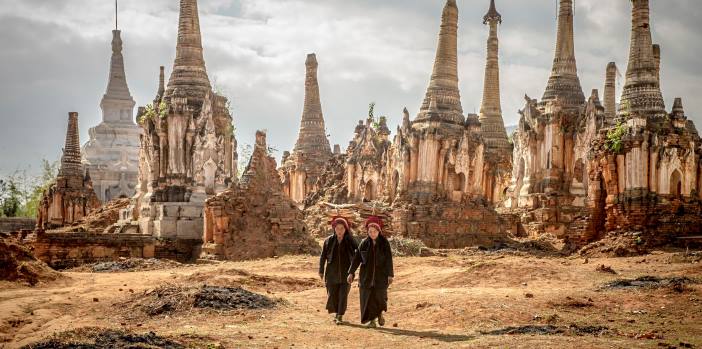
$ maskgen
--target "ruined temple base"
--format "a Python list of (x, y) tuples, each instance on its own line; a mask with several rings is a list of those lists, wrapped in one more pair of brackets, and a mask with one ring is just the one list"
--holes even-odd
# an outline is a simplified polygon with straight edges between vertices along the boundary
[(141, 207), (139, 217), (137, 221), (132, 220), (133, 212), (134, 208), (131, 206), (121, 212), (121, 218), (116, 227), (112, 229), (114, 232), (121, 233), (140, 234), (152, 236), (156, 238), (171, 239), (202, 240), (204, 221), (203, 215), (204, 203), (194, 202), (159, 202), (157, 203), (149, 203)]
[(271, 193), (257, 192), (256, 187), (235, 187), (207, 200), (205, 211), (206, 215), (204, 241), (200, 255), (200, 259), (230, 260), (239, 261), (299, 254), (319, 254), (320, 246), (305, 229), (302, 212), (296, 207), (294, 203), (281, 193)]
[(145, 235), (121, 234), (67, 233), (63, 232), (39, 232), (32, 243), (35, 256), (53, 268), (60, 269), (75, 267), (80, 265), (98, 262), (113, 261), (122, 258), (149, 258), (170, 259), (182, 262), (192, 262), (199, 253), (201, 239), (188, 240), (184, 239), (163, 239)]
[(393, 212), (393, 227), (397, 234), (406, 237), (423, 241), (430, 248), (461, 248), (475, 246), (482, 246), (489, 247), (498, 245), (508, 241), (510, 235), (518, 234), (519, 229), (513, 220), (504, 219), (493, 209), (476, 202), (461, 203), (447, 202), (438, 202), (425, 205), (405, 204), (395, 204)]
[(702, 203), (699, 199), (685, 198), (672, 198), (660, 195), (622, 195), (616, 202), (605, 207), (607, 215), (604, 225), (607, 232), (633, 232), (641, 234), (646, 246), (653, 247), (668, 245), (675, 245), (680, 243), (679, 238), (702, 235)]

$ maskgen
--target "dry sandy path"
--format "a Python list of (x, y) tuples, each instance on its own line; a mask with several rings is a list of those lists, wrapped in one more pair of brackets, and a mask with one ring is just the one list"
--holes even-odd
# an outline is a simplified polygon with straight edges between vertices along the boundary
[[(152, 331), (197, 347), (218, 344), (226, 348), (505, 348), (648, 348), (687, 343), (702, 349), (702, 285), (690, 285), (681, 294), (668, 287), (656, 289), (598, 290), (603, 283), (619, 278), (635, 278), (646, 274), (660, 277), (681, 276), (702, 279), (702, 263), (677, 262), (677, 254), (658, 252), (650, 256), (616, 259), (591, 259), (586, 265), (582, 258), (541, 258), (500, 254), (450, 255), (446, 257), (416, 258), (396, 258), (396, 282), (390, 290), (386, 328), (371, 330), (359, 326), (358, 289), (351, 290), (346, 326), (335, 326), (324, 309), (325, 293), (322, 283), (316, 277), (316, 257), (299, 256), (244, 262), (229, 262), (213, 265), (198, 265), (153, 271), (100, 274), (88, 273), (65, 273), (69, 278), (39, 287), (0, 289), (0, 348), (17, 348), (62, 331), (91, 326), (122, 329), (138, 332)], [(145, 292), (168, 283), (180, 286), (206, 284), (240, 286), (252, 291), (285, 300), (285, 304), (271, 310), (221, 312), (197, 310), (150, 317), (134, 308), (134, 300)], [(604, 326), (608, 330), (601, 334), (577, 335), (571, 332), (553, 335), (493, 335), (484, 333), (510, 326), (550, 325), (563, 329), (573, 324), (580, 326)], [(619, 275), (595, 271), (598, 264), (610, 265)], [(635, 339), (636, 335), (655, 338)]]

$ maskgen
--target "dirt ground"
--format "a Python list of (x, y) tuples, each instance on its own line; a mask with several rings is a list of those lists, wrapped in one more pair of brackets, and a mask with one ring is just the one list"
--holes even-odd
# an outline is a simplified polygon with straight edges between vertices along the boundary
[[(544, 257), (535, 257), (519, 253), (480, 251), (449, 251), (446, 256), (427, 257), (399, 257), (395, 259), (395, 283), (389, 291), (389, 309), (385, 328), (367, 329), (359, 325), (358, 288), (351, 289), (347, 325), (336, 326), (324, 309), (325, 291), (317, 275), (317, 257), (297, 256), (246, 262), (229, 262), (144, 271), (105, 273), (66, 272), (64, 278), (34, 287), (1, 285), (0, 290), (0, 348), (16, 348), (43, 340), (56, 333), (85, 328), (100, 328), (138, 334), (164, 342), (172, 341), (194, 348), (613, 348), (702, 348), (702, 264), (700, 254), (688, 258), (681, 252), (655, 252), (646, 256), (622, 258)], [(207, 286), (241, 287), (275, 301), (274, 307), (226, 310), (193, 307), (186, 303), (151, 316), (143, 308), (159, 288), (196, 290)]]

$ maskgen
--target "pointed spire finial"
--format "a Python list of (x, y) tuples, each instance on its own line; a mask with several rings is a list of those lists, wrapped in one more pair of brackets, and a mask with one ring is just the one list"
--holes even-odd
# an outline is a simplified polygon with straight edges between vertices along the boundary
[(491, 0), (491, 2), (490, 7), (488, 12), (483, 18), (483, 24), (488, 24), (492, 22), (495, 22), (501, 24), (502, 22), (502, 18), (500, 13), (496, 10), (495, 1), (496, 0)]
[(331, 148), (326, 134), (324, 118), (322, 109), (319, 84), (318, 79), (318, 70), (319, 64), (315, 53), (310, 53), (306, 56), (305, 65), (305, 85), (303, 109), (298, 137), (294, 149), (294, 153), (312, 154), (315, 159), (322, 161), (328, 159), (331, 155)]
[(118, 0), (115, 0), (115, 30), (118, 30)]
[(180, 89), (185, 92), (186, 96), (196, 101), (202, 101), (207, 92), (211, 91), (211, 86), (209, 78), (207, 74), (203, 53), (198, 7), (197, 0), (180, 0), (180, 6), (176, 56), (170, 78), (167, 87), (166, 95), (172, 95), (176, 89)]
[[(460, 93), (458, 85), (458, 71), (457, 67), (458, 55), (457, 51), (458, 29), (458, 9), (455, 0), (447, 0), (442, 13), (440, 29), (433, 71), (426, 94), (418, 115), (415, 120), (419, 122), (430, 119), (429, 113), (439, 113), (439, 115), (431, 116), (443, 122), (460, 125), (464, 123), (463, 109), (460, 100)], [(434, 108), (430, 105), (434, 99)]]
[(569, 109), (577, 107), (585, 103), (585, 98), (577, 72), (577, 67), (575, 55), (574, 32), (574, 19), (573, 0), (559, 0), (559, 7), (557, 37), (555, 52), (551, 75), (542, 99), (544, 103), (550, 101), (561, 99), (565, 107)]
[(649, 0), (632, 0), (632, 17), (630, 50), (625, 85), (622, 93), (619, 115), (631, 116), (636, 115), (643, 118), (653, 117), (657, 118), (666, 116), (665, 106), (660, 87), (658, 64), (656, 55), (660, 56), (660, 50), (655, 48), (652, 42), (650, 23), (650, 15)]

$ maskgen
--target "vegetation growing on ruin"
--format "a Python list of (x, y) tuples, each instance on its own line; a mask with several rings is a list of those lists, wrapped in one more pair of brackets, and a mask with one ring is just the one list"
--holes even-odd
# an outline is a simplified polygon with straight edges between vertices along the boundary
[(380, 124), (387, 122), (387, 116), (381, 116), (377, 118), (375, 117), (374, 112), (374, 111), (376, 104), (375, 102), (371, 102), (369, 105), (368, 118), (371, 122), (371, 126), (376, 132), (380, 130)]
[(154, 120), (157, 116), (162, 119), (166, 117), (167, 113), (167, 104), (162, 100), (159, 105), (157, 111), (153, 104), (149, 104), (145, 106), (144, 113), (139, 117), (138, 122), (141, 126), (147, 120)]
[(627, 129), (626, 125), (623, 123), (619, 123), (616, 127), (608, 131), (607, 135), (606, 146), (608, 150), (612, 152), (617, 153), (621, 152), (623, 145), (623, 137), (626, 135)]

